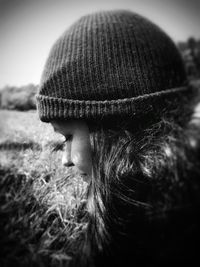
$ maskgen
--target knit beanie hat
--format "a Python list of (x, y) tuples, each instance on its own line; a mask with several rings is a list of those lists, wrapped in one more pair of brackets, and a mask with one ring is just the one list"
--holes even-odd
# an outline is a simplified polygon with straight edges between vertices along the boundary
[(157, 26), (145, 18), (130, 11), (119, 10), (115, 11), (104, 11), (84, 16), (75, 23), (56, 41), (51, 50), (44, 69), (38, 93), (36, 97), (40, 120), (48, 122), (54, 119), (65, 119), (74, 118), (95, 119), (109, 118), (114, 116), (143, 114), (158, 109), (160, 105), (165, 106), (169, 109), (174, 100), (180, 98), (188, 93), (190, 88), (187, 85), (186, 75), (181, 57), (175, 45), (169, 37)]

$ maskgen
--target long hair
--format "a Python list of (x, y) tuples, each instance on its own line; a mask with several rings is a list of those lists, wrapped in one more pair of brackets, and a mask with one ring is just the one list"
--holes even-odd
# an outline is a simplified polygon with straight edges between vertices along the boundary
[(195, 114), (187, 113), (181, 115), (185, 116), (179, 121), (163, 112), (162, 116), (152, 119), (152, 114), (140, 120), (132, 120), (124, 124), (106, 123), (95, 126), (91, 135), (91, 139), (93, 150), (93, 166), (94, 170), (92, 182), (89, 187), (87, 208), (90, 215), (90, 221), (87, 234), (87, 255), (94, 256), (96, 265), (103, 266), (132, 266), (132, 264), (162, 264), (176, 261), (181, 262), (190, 261), (198, 255), (195, 241), (200, 240), (198, 216), (200, 212), (200, 164), (199, 160), (200, 126), (195, 120)]

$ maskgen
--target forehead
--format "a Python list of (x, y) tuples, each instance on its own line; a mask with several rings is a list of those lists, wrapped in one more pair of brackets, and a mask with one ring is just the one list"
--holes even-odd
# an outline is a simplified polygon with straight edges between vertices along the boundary
[(64, 121), (54, 120), (50, 122), (54, 129), (55, 130), (59, 130), (61, 128), (66, 127), (67, 121)]
[(76, 119), (71, 119), (69, 120), (55, 120), (51, 121), (51, 125), (53, 126), (54, 130), (54, 131), (66, 134), (70, 134), (78, 130), (80, 130), (87, 127), (87, 125), (85, 121)]
[(53, 127), (55, 131), (59, 131), (59, 132), (67, 129), (69, 130), (75, 127), (73, 126), (76, 125), (76, 121), (74, 120), (54, 120), (50, 122)]

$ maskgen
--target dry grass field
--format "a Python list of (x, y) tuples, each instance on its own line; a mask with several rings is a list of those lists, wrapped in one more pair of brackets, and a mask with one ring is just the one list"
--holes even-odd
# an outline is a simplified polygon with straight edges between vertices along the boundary
[(87, 225), (85, 218), (84, 206), (85, 200), (86, 184), (80, 176), (73, 179), (69, 179), (69, 173), (60, 165), (61, 155), (61, 151), (52, 152), (53, 147), (57, 145), (62, 141), (62, 137), (55, 133), (50, 125), (40, 122), (35, 112), (25, 112), (9, 111), (1, 110), (0, 115), (0, 209), (0, 214), (1, 218), (0, 223), (0, 266), (67, 266), (73, 257), (79, 243), (77, 239), (81, 238)]

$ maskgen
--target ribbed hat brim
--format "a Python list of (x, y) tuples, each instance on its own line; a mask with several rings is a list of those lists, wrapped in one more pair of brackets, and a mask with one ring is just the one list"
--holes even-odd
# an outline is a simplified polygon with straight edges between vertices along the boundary
[(185, 87), (180, 87), (166, 90), (154, 93), (144, 95), (136, 97), (113, 100), (98, 101), (90, 100), (75, 100), (69, 99), (57, 98), (41, 95), (40, 94), (36, 95), (36, 99), (39, 116), (42, 121), (47, 122), (58, 119), (74, 119), (72, 118), (81, 119), (104, 119), (104, 113), (106, 117), (119, 116), (127, 116), (125, 115), (133, 116), (139, 114), (144, 114), (155, 110), (159, 110), (162, 106), (166, 108), (173, 105), (173, 103), (177, 105), (177, 100), (181, 99), (183, 95), (185, 96), (190, 95), (192, 91), (190, 86), (183, 86)]

